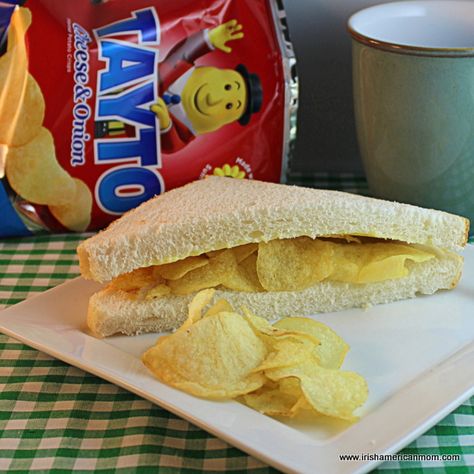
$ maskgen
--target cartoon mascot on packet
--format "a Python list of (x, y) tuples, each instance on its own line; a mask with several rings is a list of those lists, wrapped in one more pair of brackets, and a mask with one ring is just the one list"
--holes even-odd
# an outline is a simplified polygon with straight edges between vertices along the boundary
[[(163, 153), (172, 154), (182, 149), (199, 135), (213, 132), (230, 123), (237, 122), (244, 127), (249, 123), (252, 115), (260, 111), (263, 98), (261, 82), (257, 74), (249, 72), (243, 64), (239, 64), (233, 69), (225, 69), (212, 66), (196, 66), (196, 61), (207, 54), (217, 50), (230, 54), (232, 50), (228, 43), (244, 38), (243, 27), (235, 18), (214, 28), (199, 31), (177, 43), (159, 64), (159, 97), (156, 103), (151, 106), (151, 110), (156, 114), (160, 124), (161, 146)], [(118, 122), (99, 122), (101, 136), (128, 133), (128, 126)]]

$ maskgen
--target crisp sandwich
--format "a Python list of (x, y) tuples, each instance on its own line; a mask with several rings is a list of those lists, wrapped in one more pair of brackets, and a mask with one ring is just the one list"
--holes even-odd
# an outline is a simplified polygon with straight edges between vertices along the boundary
[(224, 298), (235, 307), (246, 306), (268, 319), (299, 314), (304, 315), (389, 302), (454, 287), (461, 276), (462, 258), (457, 252), (466, 244), (468, 225), (467, 219), (442, 212), (342, 193), (251, 181), (213, 177), (187, 185), (155, 198), (119, 219), (106, 230), (84, 242), (78, 249), (82, 273), (87, 278), (109, 283), (89, 301), (88, 327), (99, 337), (121, 332), (127, 334), (174, 329), (184, 322), (188, 303), (199, 290), (216, 289), (215, 299)]

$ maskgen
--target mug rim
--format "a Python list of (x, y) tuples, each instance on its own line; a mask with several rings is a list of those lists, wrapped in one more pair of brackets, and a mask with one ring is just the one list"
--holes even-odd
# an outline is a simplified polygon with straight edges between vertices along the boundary
[(401, 42), (384, 40), (372, 37), (370, 35), (362, 33), (354, 26), (354, 21), (371, 11), (389, 9), (395, 6), (420, 5), (441, 6), (439, 5), (451, 6), (454, 4), (463, 4), (468, 5), (474, 9), (473, 2), (467, 1), (445, 1), (415, 0), (413, 1), (401, 1), (384, 3), (365, 8), (356, 12), (350, 16), (347, 22), (347, 30), (354, 40), (362, 44), (375, 48), (396, 53), (420, 56), (453, 57), (465, 57), (474, 56), (474, 46), (456, 47), (426, 46), (405, 44)]

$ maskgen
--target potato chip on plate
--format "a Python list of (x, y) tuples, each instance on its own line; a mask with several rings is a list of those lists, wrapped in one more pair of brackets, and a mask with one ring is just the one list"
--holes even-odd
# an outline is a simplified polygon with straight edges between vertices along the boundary
[(367, 384), (363, 377), (354, 372), (323, 368), (309, 359), (306, 363), (296, 366), (266, 370), (265, 374), (270, 380), (277, 381), (289, 377), (296, 377), (300, 382), (302, 391), (308, 403), (319, 413), (326, 415), (348, 420), (355, 420), (353, 412), (364, 403), (368, 395)]
[(339, 367), (348, 347), (334, 332), (320, 323), (304, 318), (297, 318), (291, 323), (284, 320), (276, 326), (244, 309), (244, 316), (234, 311), (230, 304), (222, 299), (209, 306), (215, 295), (215, 289), (208, 289), (198, 293), (189, 305), (189, 317), (175, 333), (160, 338), (154, 346), (146, 351), (141, 359), (158, 379), (174, 387), (200, 397), (215, 399), (241, 398), (248, 406), (268, 415), (292, 417), (304, 412), (311, 416), (321, 414), (352, 421), (356, 419), (354, 412), (367, 398), (367, 384), (360, 375), (327, 367)]
[(215, 399), (233, 398), (255, 390), (263, 385), (265, 378), (262, 374), (251, 372), (255, 367), (261, 363), (266, 355), (265, 345), (253, 332), (244, 319), (235, 313), (221, 312), (212, 317), (200, 319), (190, 326), (181, 329), (147, 351), (143, 356), (143, 362), (161, 381), (198, 396)]
[(278, 321), (273, 325), (277, 328), (293, 331), (299, 331), (314, 336), (321, 343), (315, 348), (315, 352), (319, 358), (319, 362), (322, 367), (335, 369), (340, 368), (344, 360), (346, 354), (349, 349), (347, 343), (330, 328), (321, 322), (309, 318), (295, 317), (289, 317)]
[(254, 392), (246, 394), (243, 397), (245, 403), (252, 408), (262, 413), (272, 416), (292, 417), (296, 414), (296, 410), (293, 409), (298, 403), (300, 396), (297, 392), (294, 393), (282, 391), (278, 383), (272, 385), (271, 387), (267, 384)]

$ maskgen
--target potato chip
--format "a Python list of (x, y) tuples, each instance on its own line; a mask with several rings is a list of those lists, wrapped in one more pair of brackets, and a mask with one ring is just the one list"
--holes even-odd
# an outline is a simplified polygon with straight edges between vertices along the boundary
[(208, 264), (209, 259), (204, 256), (193, 256), (174, 262), (157, 266), (156, 271), (164, 278), (168, 280), (177, 280), (181, 278), (189, 272), (193, 270), (204, 266)]
[(307, 342), (313, 345), (319, 345), (319, 340), (310, 334), (297, 331), (292, 331), (276, 327), (267, 320), (255, 315), (246, 307), (242, 307), (242, 311), (247, 321), (259, 337), (267, 341), (271, 348), (280, 341), (289, 338), (295, 338), (303, 342)]
[(221, 281), (221, 276), (206, 268), (205, 271), (203, 267), (194, 270), (186, 274), (185, 276), (178, 280), (172, 280), (168, 281), (168, 285), (171, 289), (172, 293), (176, 295), (185, 295), (208, 288), (213, 288), (219, 285)]
[(266, 355), (266, 347), (254, 333), (245, 320), (236, 313), (222, 312), (216, 315), (199, 320), (185, 329), (180, 328), (177, 332), (169, 336), (161, 343), (149, 349), (142, 357), (143, 362), (160, 380), (194, 395), (213, 399), (232, 398), (256, 390), (262, 386), (266, 379), (262, 374), (251, 374), (252, 370), (263, 361)]
[(29, 142), (40, 132), (45, 113), (45, 103), (43, 95), (35, 79), (29, 74), (27, 78), (24, 94), (18, 107), (15, 124), (11, 118), (8, 119), (8, 126), (3, 123), (5, 119), (2, 120), (2, 110), (0, 104), (0, 143), (5, 143), (12, 147), (16, 147), (24, 145)]
[(331, 243), (319, 240), (314, 240), (306, 237), (292, 239), (276, 240), (259, 244), (257, 263), (257, 271), (260, 282), (267, 291), (293, 291), (305, 289), (328, 277), (332, 271), (332, 256), (333, 252)]
[(195, 296), (191, 302), (188, 307), (188, 317), (180, 328), (180, 329), (184, 330), (191, 326), (202, 318), (202, 311), (211, 301), (215, 293), (215, 289), (208, 289), (200, 292)]
[(319, 359), (319, 363), (322, 367), (335, 369), (339, 368), (342, 364), (349, 347), (343, 339), (334, 332), (331, 328), (320, 322), (309, 318), (295, 317), (280, 319), (274, 325), (274, 327), (291, 331), (300, 331), (313, 336), (321, 343), (315, 347), (315, 352)]
[[(408, 271), (406, 267), (406, 260), (421, 261), (433, 258), (432, 254), (398, 244), (393, 244), (376, 242), (361, 244), (359, 240), (349, 236), (337, 235), (339, 242), (332, 240), (311, 239), (307, 237), (271, 241), (267, 243), (242, 245), (231, 249), (223, 249), (207, 253), (208, 265), (201, 260), (203, 268), (188, 267), (186, 274), (177, 273), (174, 277), (180, 277), (170, 284), (173, 294), (184, 295), (206, 288), (216, 287), (220, 285), (231, 290), (247, 292), (272, 291), (297, 291), (311, 286), (324, 279), (356, 283), (362, 283), (404, 276)], [(206, 259), (206, 256), (193, 257), (193, 259)]]
[(255, 252), (239, 263), (239, 268), (241, 272), (245, 275), (245, 279), (249, 282), (250, 286), (252, 289), (251, 291), (259, 292), (260, 291), (265, 291), (259, 280), (257, 272), (257, 256)]
[(270, 416), (275, 416), (292, 417), (298, 411), (293, 409), (298, 402), (300, 397), (294, 394), (281, 391), (277, 385), (277, 388), (269, 389), (264, 386), (256, 391), (243, 396), (244, 402), (250, 407), (260, 412)]
[(288, 377), (275, 382), (269, 380), (259, 389), (243, 396), (244, 402), (253, 409), (270, 416), (294, 417), (303, 412), (305, 419), (314, 418), (318, 414), (308, 402), (301, 389), (300, 382), (296, 377)]
[(303, 361), (309, 354), (318, 362), (317, 348), (319, 341), (312, 335), (300, 332), (290, 331), (274, 327), (266, 320), (251, 313), (247, 308), (243, 307), (242, 309), (245, 318), (252, 328), (257, 336), (266, 344), (269, 354), (265, 361), (256, 370), (264, 371), (269, 368), (288, 366)]
[[(288, 325), (289, 329), (272, 326), (268, 321), (253, 314), (244, 308), (245, 317), (235, 313), (228, 301), (218, 300), (203, 316), (203, 311), (215, 295), (215, 289), (208, 289), (198, 293), (189, 305), (189, 316), (185, 323), (173, 334), (161, 338), (142, 357), (143, 362), (160, 380), (186, 392), (202, 397), (216, 399), (241, 397), (248, 406), (268, 415), (292, 417), (302, 413), (306, 419), (315, 415), (322, 414), (350, 420), (354, 419), (353, 411), (367, 399), (367, 386), (365, 380), (356, 373), (329, 369), (320, 366), (318, 349), (320, 344), (316, 334), (329, 346), (339, 347), (339, 352), (347, 351), (347, 345), (331, 330), (320, 323), (304, 318), (290, 318), (291, 322), (282, 319), (282, 326)], [(334, 364), (333, 360), (327, 356), (329, 349), (319, 351)]]
[(348, 420), (354, 420), (355, 418), (353, 414), (354, 410), (359, 407), (366, 401), (368, 394), (367, 383), (358, 373), (324, 368), (315, 363), (309, 361), (301, 365), (283, 368), (272, 369), (265, 371), (265, 375), (273, 381), (277, 381), (287, 377), (297, 377), (300, 381), (302, 391), (308, 403), (317, 411), (322, 414)]
[(250, 243), (251, 244), (246, 244), (231, 248), (221, 249), (214, 251), (206, 252), (207, 257), (215, 257), (225, 252), (230, 250), (234, 254), (236, 258), (238, 263), (244, 260), (250, 255), (254, 253), (258, 250), (258, 244)]
[(231, 305), (224, 299), (220, 299), (213, 305), (207, 310), (203, 317), (203, 318), (213, 316), (221, 312), (232, 312), (234, 311)]
[(243, 245), (235, 247), (231, 249), (230, 249), (234, 255), (238, 263), (240, 263), (247, 259), (249, 256), (257, 252), (258, 248), (258, 244), (254, 243), (250, 243), (250, 244)]
[(171, 289), (165, 284), (164, 283), (160, 283), (155, 286), (147, 291), (145, 297), (148, 300), (156, 298), (161, 298), (161, 297), (169, 295), (171, 293)]
[(270, 336), (281, 335), (286, 335), (288, 331), (277, 328), (273, 326), (265, 319), (255, 315), (247, 308), (243, 306), (242, 310), (245, 318), (250, 325), (253, 329), (258, 335), (266, 335)]
[(408, 275), (409, 271), (406, 267), (407, 260), (418, 262), (423, 262), (435, 257), (432, 253), (427, 252), (409, 245), (386, 242), (376, 242), (378, 243), (350, 244), (344, 244), (334, 245), (334, 258), (335, 260), (334, 269), (330, 277), (330, 280), (357, 283), (368, 283), (404, 277)]
[(215, 257), (219, 255), (228, 250), (229, 249), (220, 249), (218, 250), (217, 250), (206, 252), (206, 256), (211, 257)]
[(158, 273), (167, 280), (172, 293), (178, 295), (185, 295), (208, 288), (222, 287), (235, 291), (249, 292), (302, 290), (324, 279), (357, 283), (369, 281), (380, 281), (389, 277), (401, 276), (408, 271), (405, 267), (406, 260), (423, 261), (434, 257), (429, 253), (397, 244), (379, 243), (369, 243), (365, 244), (341, 242), (337, 243), (330, 240), (316, 240), (305, 237), (271, 241), (267, 243), (244, 245), (229, 249), (223, 249), (156, 267)]
[(229, 289), (236, 291), (254, 292), (263, 291), (263, 288), (260, 283), (256, 271), (256, 257), (255, 253), (258, 247), (257, 244), (248, 244), (225, 250), (217, 251), (217, 253), (210, 253), (211, 259), (211, 270), (215, 275), (220, 274), (220, 284)]
[(76, 182), (66, 171), (62, 169), (56, 160), (54, 142), (51, 134), (44, 126), (37, 136), (29, 143), (21, 147), (9, 148), (6, 163), (6, 175), (10, 185), (23, 198), (33, 203), (57, 206), (67, 205), (73, 201), (76, 193)]
[(113, 280), (109, 283), (108, 287), (118, 290), (127, 291), (125, 292), (149, 288), (153, 287), (157, 282), (157, 280), (153, 273), (153, 267), (143, 267), (145, 268), (140, 268), (119, 276)]
[[(313, 416), (315, 415), (319, 415), (319, 412), (316, 411), (308, 401), (304, 394), (301, 391), (301, 395), (298, 399), (294, 406), (292, 407), (290, 416), (295, 416), (302, 412), (308, 413), (308, 411), (311, 411)], [(282, 381), (292, 379), (290, 378), (288, 379), (282, 379)]]
[(329, 235), (321, 236), (319, 237), (324, 238), (342, 240), (349, 243), (353, 242), (356, 243), (362, 243), (361, 239), (353, 235), (345, 234), (331, 234)]
[[(22, 113), (22, 109), (21, 105), (26, 94), (28, 79), (28, 58), (25, 40), (26, 33), (31, 23), (31, 11), (25, 8), (17, 8), (12, 15), (8, 36), (7, 52), (0, 57), (0, 143), (8, 145), (12, 144), (16, 126)], [(24, 124), (26, 128), (29, 125)]]
[(384, 258), (381, 260), (372, 261), (361, 268), (355, 281), (357, 283), (368, 283), (391, 279), (396, 278), (400, 278), (408, 275), (408, 270), (405, 266), (405, 262), (408, 256), (402, 255), (397, 255)]
[(16, 125), (14, 134), (10, 146), (21, 146), (29, 142), (40, 132), (44, 119), (46, 106), (43, 94), (37, 82), (33, 76), (29, 73), (28, 78), (25, 96), (21, 105), (20, 114)]
[(181, 278), (177, 280), (171, 280), (168, 282), (173, 294), (180, 295), (184, 295), (208, 288), (213, 288), (221, 284), (228, 267), (235, 260), (232, 254), (228, 250), (220, 253), (215, 257), (209, 258), (208, 265), (188, 272)]
[(231, 248), (227, 250), (221, 251), (208, 259), (208, 264), (204, 266), (190, 271), (177, 280), (170, 280), (168, 283), (174, 294), (180, 295), (184, 295), (207, 288), (212, 288), (221, 285), (236, 291), (261, 291), (262, 288), (252, 273), (244, 263), (239, 265)]
[(292, 395), (296, 398), (299, 398), (302, 394), (300, 383), (298, 379), (294, 377), (288, 377), (279, 380), (278, 382), (273, 382), (273, 384), (276, 384), (281, 392)]
[(333, 257), (334, 259), (333, 270), (328, 279), (332, 281), (348, 282), (355, 283), (357, 280), (362, 263), (362, 254), (355, 252), (354, 258), (352, 258), (352, 249), (363, 248), (362, 245), (350, 244), (346, 245), (342, 244), (343, 245), (334, 245), (333, 248), (334, 252)]
[(290, 335), (272, 337), (271, 351), (265, 360), (259, 366), (254, 369), (255, 372), (284, 367), (289, 367), (303, 363), (314, 358), (316, 363), (319, 362), (315, 357), (314, 350), (318, 343), (316, 339), (313, 341), (307, 338)]
[(80, 232), (85, 231), (88, 227), (91, 221), (92, 199), (92, 195), (86, 184), (81, 180), (74, 178), (74, 182), (76, 186), (76, 191), (73, 200), (67, 204), (55, 206), (49, 206), (50, 211), (57, 220), (68, 229), (73, 231)]
[[(385, 244), (373, 244), (375, 250), (385, 250), (385, 257), (373, 256), (370, 262), (361, 269), (358, 276), (357, 283), (367, 283), (397, 278), (401, 278), (408, 275), (409, 271), (405, 263), (409, 260), (416, 262), (423, 262), (436, 257), (432, 254), (416, 249), (412, 247), (394, 244), (388, 244), (391, 249), (384, 249)], [(396, 255), (389, 255), (392, 251)]]
[(264, 290), (258, 279), (258, 276), (256, 270), (256, 261), (257, 257), (254, 253), (247, 257), (239, 264), (234, 253), (233, 258), (229, 261), (227, 269), (222, 278), (221, 284), (227, 288), (235, 291), (254, 292), (264, 291)]

